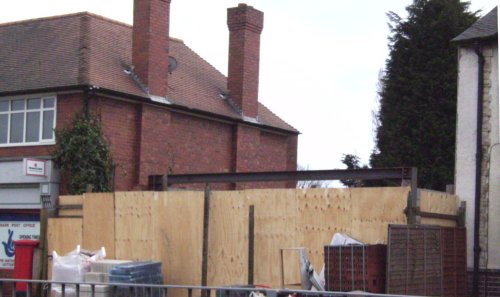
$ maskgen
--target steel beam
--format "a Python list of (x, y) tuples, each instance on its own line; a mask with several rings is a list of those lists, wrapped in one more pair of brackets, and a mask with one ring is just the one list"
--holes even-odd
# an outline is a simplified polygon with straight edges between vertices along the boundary
[(309, 180), (339, 180), (348, 179), (371, 180), (383, 180), (387, 179), (394, 180), (413, 180), (415, 171), (413, 167), (399, 167), (397, 168), (352, 169), (317, 170), (299, 171), (286, 171), (264, 172), (249, 172), (227, 173), (213, 173), (191, 174), (179, 174), (169, 175), (167, 180), (169, 185), (178, 184), (201, 183), (227, 183), (250, 182), (294, 181)]
[(457, 215), (442, 214), (429, 212), (426, 212), (418, 210), (416, 213), (418, 215), (425, 218), (433, 218), (437, 219), (450, 220), (458, 222), (460, 217)]

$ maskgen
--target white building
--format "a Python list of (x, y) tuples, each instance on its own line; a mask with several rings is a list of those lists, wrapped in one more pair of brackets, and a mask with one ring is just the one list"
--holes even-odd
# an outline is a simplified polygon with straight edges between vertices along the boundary
[(500, 288), (500, 151), (499, 94), (498, 25), (497, 8), (495, 8), (454, 39), (458, 46), (458, 89), (455, 178), (456, 194), (467, 203), (466, 219), (467, 235), (467, 260), (469, 271), (474, 275), (473, 279), (472, 288), (480, 291), (482, 296), (489, 296), (488, 292), (495, 286)]

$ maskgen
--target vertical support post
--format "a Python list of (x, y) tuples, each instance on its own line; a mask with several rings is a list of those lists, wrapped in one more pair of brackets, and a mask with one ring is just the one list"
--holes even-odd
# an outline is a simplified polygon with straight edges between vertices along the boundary
[(162, 180), (161, 186), (162, 184), (161, 190), (164, 191), (168, 191), (168, 176), (169, 175), (165, 174), (161, 176)]
[(254, 205), (250, 205), (249, 208), (249, 223), (248, 244), (249, 242), (248, 251), (248, 285), (253, 285), (254, 281)]
[[(39, 251), (35, 253), (34, 263), (38, 263), (37, 271), (33, 271), (33, 279), (47, 279), (45, 274), (47, 265), (47, 242), (46, 238), (47, 232), (48, 210), (43, 207), (40, 211), (40, 243), (38, 247)], [(42, 286), (38, 284), (35, 284), (35, 292), (36, 296), (41, 296), (41, 292)]]
[(391, 286), (389, 274), (390, 269), (391, 257), (391, 234), (392, 234), (391, 230), (391, 226), (389, 223), (388, 230), (387, 250), (387, 257), (386, 264), (387, 262), (386, 269), (386, 283), (385, 281), (386, 289), (386, 294), (390, 294), (391, 293), (390, 290)]
[[(209, 184), (206, 184), (204, 194), (204, 207), (203, 230), (203, 235), (202, 258), (202, 275), (201, 286), (207, 286), (208, 272), (208, 247), (209, 225), (210, 192), (210, 188)], [(202, 289), (202, 297), (206, 297), (206, 292)]]
[(420, 218), (418, 214), (419, 210), (419, 198), (417, 182), (417, 167), (411, 167), (410, 178), (412, 179), (408, 180), (402, 179), (402, 186), (406, 186), (409, 182), (410, 190), (408, 199), (406, 212), (407, 218), (407, 223), (412, 225), (420, 223)]
[[(422, 228), (423, 232), (424, 236), (423, 235), (424, 247), (424, 258), (423, 256), (424, 275), (427, 275), (427, 252), (428, 248), (427, 243), (427, 233), (425, 228)], [(424, 293), (427, 294), (427, 277), (424, 277)]]
[(460, 204), (457, 215), (457, 227), (465, 227), (466, 217), (466, 202), (464, 201), (463, 200)]
[(407, 226), (407, 230), (406, 247), (406, 255), (405, 276), (405, 294), (408, 294), (409, 273), (409, 269), (410, 245), (410, 230)]
[(283, 289), (285, 288), (284, 271), (284, 250), (282, 249), (280, 249), (280, 261), (281, 279), (281, 288)]

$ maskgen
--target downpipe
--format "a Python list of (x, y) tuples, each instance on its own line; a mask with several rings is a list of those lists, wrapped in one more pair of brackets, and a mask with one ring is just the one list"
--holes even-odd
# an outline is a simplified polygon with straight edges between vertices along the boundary
[(480, 238), (479, 234), (480, 228), (480, 221), (481, 183), (481, 172), (482, 150), (482, 136), (483, 108), (484, 94), (483, 90), (484, 86), (484, 66), (485, 60), (479, 45), (476, 45), (475, 52), (478, 58), (478, 72), (477, 77), (478, 81), (477, 100), (477, 120), (476, 143), (475, 186), (474, 232), (473, 263), (473, 291), (472, 289), (473, 296), (479, 296), (479, 265), (481, 249), (480, 244)]

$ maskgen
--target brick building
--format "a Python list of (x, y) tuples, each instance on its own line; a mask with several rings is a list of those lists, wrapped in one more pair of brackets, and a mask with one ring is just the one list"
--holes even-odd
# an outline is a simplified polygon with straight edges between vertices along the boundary
[[(67, 15), (0, 24), (0, 208), (5, 213), (35, 215), (25, 220), (36, 220), (37, 209), (42, 207), (41, 197), (53, 201), (59, 195), (60, 177), (50, 158), (55, 142), (53, 128), (60, 129), (68, 125), (85, 104), (101, 118), (105, 137), (109, 142), (115, 163), (115, 191), (146, 189), (149, 175), (176, 173), (230, 172), (296, 170), (298, 131), (258, 102), (259, 60), (260, 33), (263, 27), (263, 13), (244, 4), (228, 9), (229, 47), (229, 69), (227, 78), (199, 56), (180, 40), (169, 37), (170, 0), (134, 0), (134, 26), (128, 25), (86, 12)], [(225, 188), (240, 188), (248, 185), (224, 185)]]

